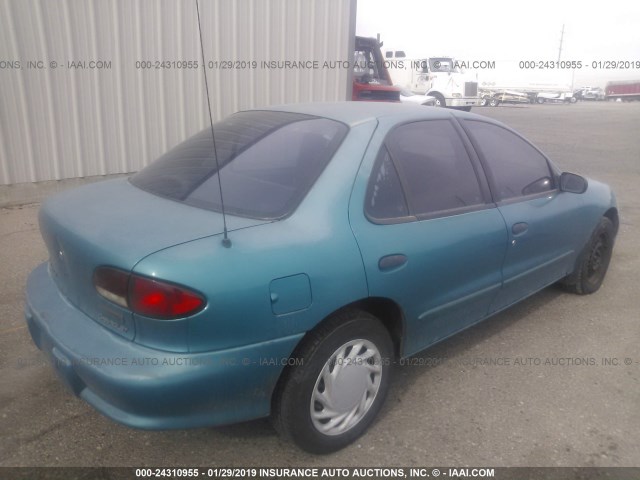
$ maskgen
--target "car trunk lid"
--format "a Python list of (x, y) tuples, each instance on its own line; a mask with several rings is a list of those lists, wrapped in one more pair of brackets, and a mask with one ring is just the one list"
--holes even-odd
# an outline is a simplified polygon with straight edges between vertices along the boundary
[[(93, 284), (93, 273), (96, 267), (103, 265), (130, 271), (143, 258), (155, 252), (176, 245), (223, 232), (223, 219), (221, 214), (193, 207), (153, 195), (134, 186), (126, 179), (118, 179), (89, 185), (62, 193), (46, 201), (40, 212), (40, 229), (50, 255), (50, 273), (55, 280), (61, 293), (70, 303), (107, 328), (129, 339), (136, 337), (132, 313), (98, 295)], [(227, 216), (229, 231), (265, 223), (267, 221)]]

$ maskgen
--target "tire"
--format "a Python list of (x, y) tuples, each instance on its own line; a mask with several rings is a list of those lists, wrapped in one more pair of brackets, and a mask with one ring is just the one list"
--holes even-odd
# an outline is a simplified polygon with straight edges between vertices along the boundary
[(446, 102), (444, 98), (441, 94), (437, 93), (432, 93), (434, 94), (428, 94), (434, 97), (436, 99), (435, 104), (436, 107), (446, 107)]
[(486, 97), (482, 97), (480, 100), (480, 105), (478, 105), (483, 107), (488, 105), (488, 99)]
[(574, 272), (564, 279), (562, 283), (565, 289), (572, 293), (583, 295), (596, 292), (601, 286), (603, 282), (611, 259), (615, 237), (615, 231), (613, 223), (606, 217), (602, 217), (587, 243), (578, 258)]
[(578, 100), (574, 97), (570, 97), (569, 102), (572, 103), (576, 103), (577, 101)]
[[(272, 415), (273, 425), (280, 434), (296, 443), (302, 449), (312, 453), (325, 454), (341, 449), (361, 436), (373, 421), (383, 404), (389, 385), (393, 347), (389, 333), (379, 320), (367, 313), (356, 310), (347, 310), (330, 318), (315, 331), (310, 332), (293, 356), (303, 361), (285, 371), (275, 394)], [(331, 379), (332, 388), (328, 388), (327, 379)], [(358, 352), (354, 356), (354, 348), (358, 348)]]
[(538, 104), (542, 104), (545, 103), (546, 100), (543, 98), (537, 98), (536, 100)]
[(488, 104), (492, 107), (497, 107), (499, 104), (500, 103), (498, 99), (493, 98), (489, 100)]

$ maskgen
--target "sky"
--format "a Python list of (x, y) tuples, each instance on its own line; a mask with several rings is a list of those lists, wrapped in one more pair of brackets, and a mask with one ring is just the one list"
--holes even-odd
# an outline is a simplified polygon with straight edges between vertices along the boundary
[[(408, 57), (452, 56), (462, 60), (495, 60), (496, 69), (476, 71), (480, 80), (503, 80), (528, 77), (561, 81), (572, 81), (576, 88), (584, 85), (604, 87), (607, 81), (614, 80), (640, 79), (640, 2), (613, 0), (592, 2), (584, 1), (557, 1), (544, 0), (522, 3), (487, 0), (478, 1), (390, 0), (358, 0), (356, 33), (361, 36), (375, 37), (379, 33), (384, 44), (383, 49), (405, 50)], [(574, 71), (559, 72), (546, 69), (529, 70), (520, 68), (519, 61), (557, 61), (563, 24), (564, 28), (561, 61), (582, 61), (583, 67)], [(632, 69), (607, 69), (602, 65), (593, 68), (593, 61), (636, 61), (639, 65)]]

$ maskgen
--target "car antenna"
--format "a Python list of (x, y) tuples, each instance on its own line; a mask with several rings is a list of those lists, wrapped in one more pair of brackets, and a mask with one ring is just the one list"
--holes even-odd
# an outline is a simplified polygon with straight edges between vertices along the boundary
[(214, 125), (213, 123), (210, 98), (208, 86), (206, 67), (204, 52), (204, 48), (198, 0), (195, 0), (197, 13), (198, 26), (201, 49), (202, 63), (207, 100), (213, 147), (213, 151), (218, 175), (218, 184), (220, 193), (221, 211), (223, 218), (223, 236), (222, 245), (227, 248), (231, 247), (231, 242), (228, 236), (225, 208), (223, 197), (220, 166), (219, 164), (215, 141)]

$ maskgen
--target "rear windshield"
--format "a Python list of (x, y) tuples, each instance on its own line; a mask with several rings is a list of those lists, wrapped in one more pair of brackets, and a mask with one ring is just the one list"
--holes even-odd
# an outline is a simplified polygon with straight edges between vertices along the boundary
[(221, 212), (218, 175), (220, 175), (225, 211), (230, 214), (261, 219), (277, 219), (288, 215), (295, 209), (326, 166), (348, 131), (348, 127), (337, 121), (295, 113), (266, 111), (239, 112), (214, 125), (215, 145), (221, 172), (217, 171), (212, 139), (211, 128), (207, 128), (185, 141), (133, 176), (130, 181), (136, 186), (148, 192), (198, 207)]

